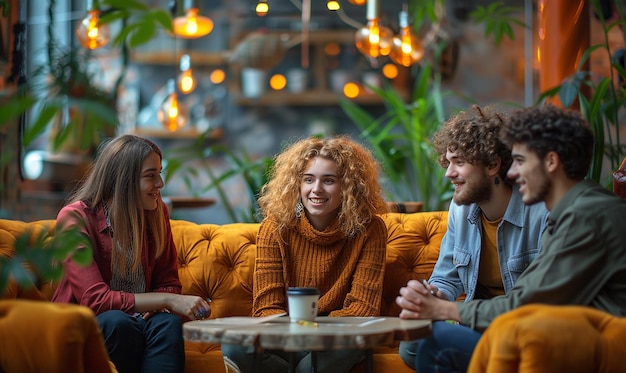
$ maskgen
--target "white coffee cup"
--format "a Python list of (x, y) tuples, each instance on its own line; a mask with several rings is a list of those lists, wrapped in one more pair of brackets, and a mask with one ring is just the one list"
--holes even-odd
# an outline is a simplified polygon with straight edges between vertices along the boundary
[(309, 287), (290, 287), (287, 292), (288, 306), (288, 311), (291, 322), (304, 321), (315, 321), (317, 316), (318, 304), (320, 293), (317, 288)]

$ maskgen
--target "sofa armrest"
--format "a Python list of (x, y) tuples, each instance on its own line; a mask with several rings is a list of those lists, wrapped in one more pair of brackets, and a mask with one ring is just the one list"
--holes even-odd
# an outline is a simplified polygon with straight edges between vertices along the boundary
[(468, 373), (490, 373), (503, 372), (516, 373), (587, 372), (615, 372), (623, 370), (626, 347), (626, 318), (620, 318), (590, 307), (574, 306), (527, 305), (502, 315), (495, 319), (481, 338), (472, 356)]
[(1, 300), (0, 305), (0, 340), (3, 341), (0, 348), (0, 371), (7, 373), (20, 372), (77, 373), (108, 373), (117, 371), (110, 360), (99, 328), (93, 312), (88, 308), (76, 305), (24, 300)]

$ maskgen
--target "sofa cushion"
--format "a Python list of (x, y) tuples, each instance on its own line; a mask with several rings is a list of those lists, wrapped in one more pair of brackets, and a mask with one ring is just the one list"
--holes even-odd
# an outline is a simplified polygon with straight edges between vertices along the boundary
[(260, 224), (240, 223), (222, 225), (206, 224), (196, 224), (185, 221), (172, 221), (172, 226), (173, 234), (178, 251), (179, 267), (179, 276), (183, 285), (183, 293), (199, 295), (205, 298), (211, 296), (211, 318), (231, 316), (250, 316), (252, 307), (252, 286), (256, 245), (256, 237)]
[(410, 279), (429, 279), (439, 255), (439, 247), (447, 228), (447, 212), (425, 212), (412, 214), (392, 213), (383, 215), (383, 219), (386, 224), (388, 233), (386, 267), (383, 288), (383, 296), (381, 308), (381, 315), (397, 317), (401, 309), (395, 302), (400, 287), (405, 286)]

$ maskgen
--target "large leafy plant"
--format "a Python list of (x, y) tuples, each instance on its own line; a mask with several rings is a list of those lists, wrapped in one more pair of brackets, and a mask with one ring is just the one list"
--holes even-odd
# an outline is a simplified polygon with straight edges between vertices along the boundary
[(383, 89), (372, 88), (382, 99), (387, 109), (383, 115), (376, 118), (363, 108), (351, 101), (345, 100), (340, 101), (341, 107), (361, 131), (361, 138), (369, 144), (382, 167), (387, 180), (383, 181), (390, 200), (399, 202), (410, 201), (420, 201), (424, 203), (424, 211), (442, 210), (451, 197), (452, 189), (451, 185), (444, 177), (445, 170), (438, 165), (435, 152), (431, 145), (431, 137), (444, 120), (443, 96), (438, 79), (432, 80), (433, 73), (429, 65), (425, 65), (419, 72), (409, 104), (404, 100), (393, 87), (388, 86)]

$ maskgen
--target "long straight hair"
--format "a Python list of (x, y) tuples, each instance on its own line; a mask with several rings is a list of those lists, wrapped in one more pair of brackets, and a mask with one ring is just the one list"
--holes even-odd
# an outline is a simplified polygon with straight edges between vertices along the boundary
[(112, 253), (111, 268), (112, 272), (123, 273), (128, 270), (128, 260), (127, 256), (128, 248), (132, 248), (132, 271), (136, 270), (141, 263), (141, 255), (142, 241), (146, 235), (156, 247), (156, 258), (164, 252), (166, 223), (164, 217), (163, 204), (158, 202), (156, 210), (144, 210), (141, 203), (140, 180), (143, 163), (149, 154), (156, 153), (162, 160), (162, 153), (158, 146), (151, 141), (144, 138), (131, 135), (123, 135), (103, 143), (99, 148), (97, 157), (83, 183), (71, 197), (71, 202), (83, 201), (91, 208), (95, 210), (104, 208), (108, 210), (112, 231)]

